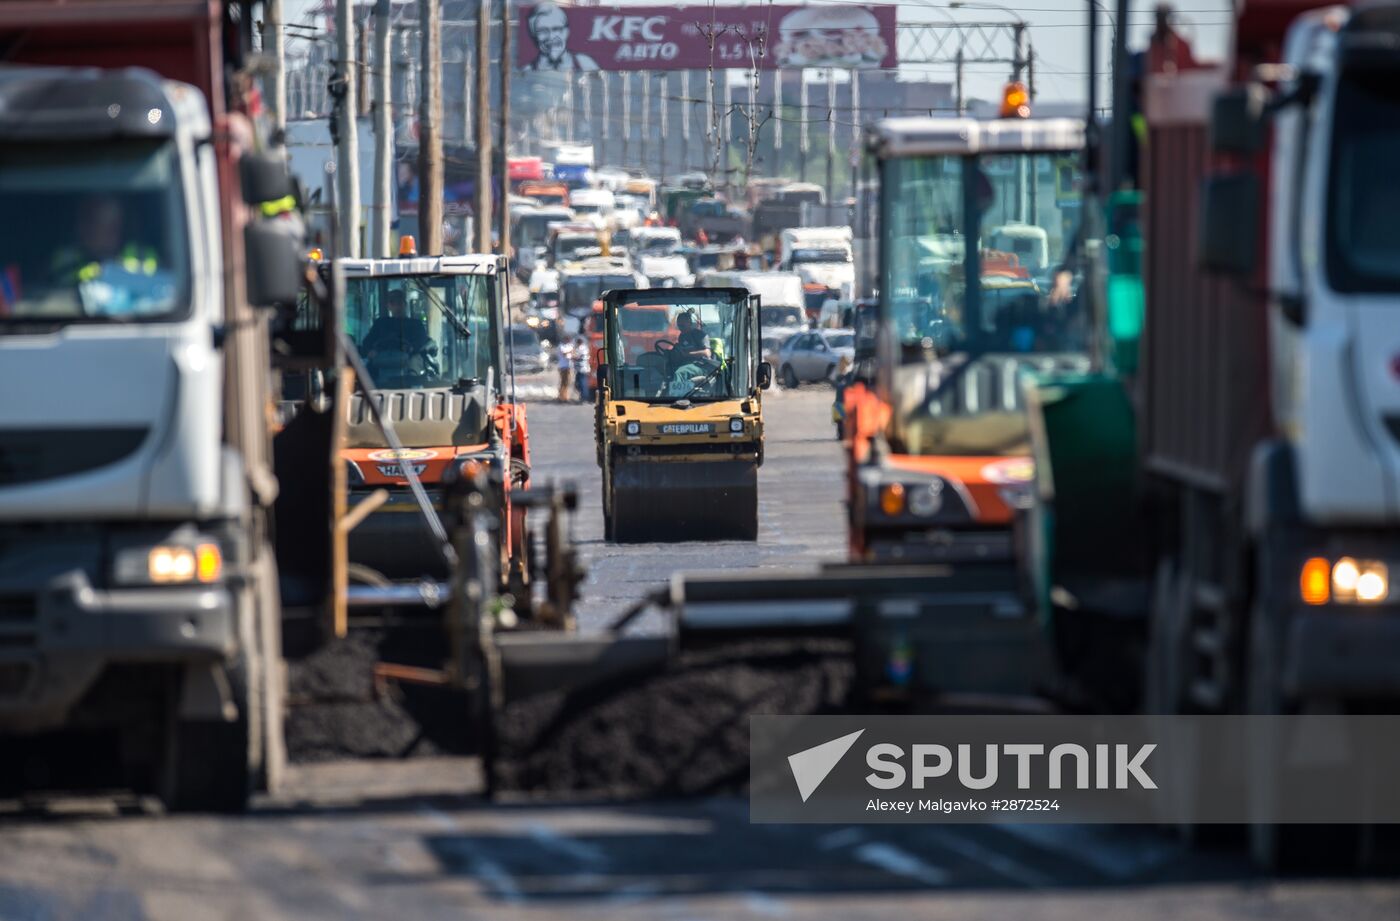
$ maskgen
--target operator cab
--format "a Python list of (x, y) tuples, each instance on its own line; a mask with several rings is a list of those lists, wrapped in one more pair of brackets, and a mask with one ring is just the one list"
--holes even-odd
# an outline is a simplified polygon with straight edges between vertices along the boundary
[(748, 318), (748, 293), (742, 289), (654, 289), (611, 291), (605, 296), (607, 351), (613, 371), (612, 392), (617, 399), (656, 402), (729, 400), (746, 395), (753, 384), (748, 380), (752, 362), (742, 359), (752, 351), (756, 331)]

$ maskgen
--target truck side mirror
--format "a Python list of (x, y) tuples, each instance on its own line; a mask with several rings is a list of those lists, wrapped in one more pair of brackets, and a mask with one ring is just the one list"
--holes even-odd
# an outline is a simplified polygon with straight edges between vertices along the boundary
[(298, 189), (284, 159), (271, 153), (263, 152), (249, 152), (240, 157), (240, 179), (244, 203), (254, 206), (283, 199), (289, 196), (297, 197)]
[(1201, 268), (1207, 271), (1243, 277), (1252, 274), (1255, 268), (1257, 237), (1255, 217), (1258, 213), (1259, 185), (1257, 177), (1250, 173), (1212, 176), (1206, 179), (1203, 187), (1200, 217), (1198, 260)]
[(758, 384), (761, 389), (766, 390), (771, 389), (773, 382), (773, 369), (771, 365), (765, 361), (760, 363), (758, 367)]
[(244, 230), (247, 296), (248, 302), (255, 307), (292, 309), (297, 304), (303, 281), (302, 254), (295, 238), (274, 226), (272, 222), (254, 221), (247, 225)]
[(1209, 130), (1210, 147), (1213, 152), (1246, 155), (1253, 154), (1262, 148), (1265, 139), (1266, 113), (1266, 91), (1256, 83), (1224, 90), (1213, 100)]

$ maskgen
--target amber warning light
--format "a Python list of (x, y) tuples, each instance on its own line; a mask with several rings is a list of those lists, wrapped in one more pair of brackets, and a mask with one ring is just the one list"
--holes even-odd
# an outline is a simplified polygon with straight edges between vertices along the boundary
[(1029, 93), (1025, 84), (1020, 82), (1011, 82), (1005, 87), (1000, 112), (1000, 118), (1030, 118), (1030, 100)]

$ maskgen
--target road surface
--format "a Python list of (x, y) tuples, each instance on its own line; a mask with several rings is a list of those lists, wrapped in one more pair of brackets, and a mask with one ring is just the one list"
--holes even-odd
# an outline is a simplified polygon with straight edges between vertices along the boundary
[[(717, 921), (742, 918), (818, 921), (1004, 918), (1135, 921), (1260, 918), (1390, 921), (1400, 916), (1400, 884), (1393, 879), (1267, 880), (1251, 872), (1239, 851), (1194, 852), (1155, 829), (1102, 827), (754, 826), (741, 797), (609, 804), (492, 804), (481, 799), (479, 765), (466, 757), (404, 761), (366, 760), (295, 766), (286, 790), (240, 817), (163, 817), (139, 803), (86, 800), (7, 805), (0, 813), (0, 921), (91, 919), (198, 921), (205, 919), (504, 919), (508, 921)], [(829, 389), (777, 394), (768, 402), (770, 441), (761, 483), (762, 528), (759, 545), (609, 547), (603, 543), (588, 407), (533, 404), (530, 410), (537, 477), (573, 477), (584, 492), (576, 531), (590, 569), (584, 625), (593, 627), (675, 569), (789, 566), (840, 554), (840, 460), (829, 422)]]
[(574, 520), (575, 538), (588, 573), (579, 614), (582, 629), (595, 628), (655, 587), (664, 584), (674, 572), (791, 568), (839, 558), (845, 551), (843, 456), (829, 416), (834, 392), (827, 386), (810, 386), (794, 391), (772, 390), (765, 397), (765, 462), (759, 473), (760, 532), (757, 546), (747, 542), (611, 545), (604, 542), (600, 471), (596, 464), (592, 406), (540, 402), (529, 405), (534, 482), (572, 480), (579, 488), (579, 510)]

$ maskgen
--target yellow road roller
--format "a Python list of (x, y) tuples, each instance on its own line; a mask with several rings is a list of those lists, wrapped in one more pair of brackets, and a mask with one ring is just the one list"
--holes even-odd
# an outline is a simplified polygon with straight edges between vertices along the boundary
[(757, 471), (763, 460), (762, 390), (771, 385), (771, 368), (760, 362), (759, 301), (744, 288), (699, 288), (615, 289), (604, 293), (604, 342), (599, 355), (596, 418), (597, 460), (602, 470), (606, 538), (615, 542), (719, 540), (756, 540), (758, 528)]

